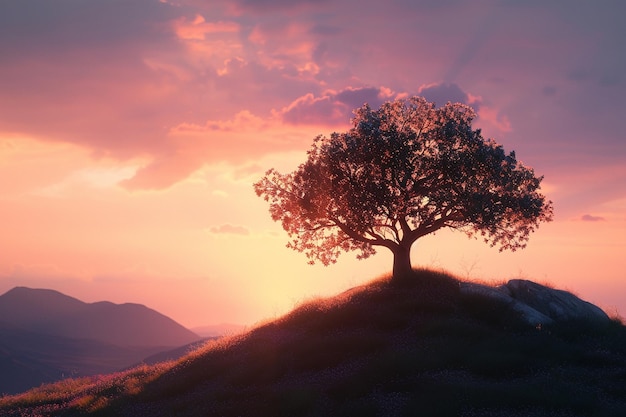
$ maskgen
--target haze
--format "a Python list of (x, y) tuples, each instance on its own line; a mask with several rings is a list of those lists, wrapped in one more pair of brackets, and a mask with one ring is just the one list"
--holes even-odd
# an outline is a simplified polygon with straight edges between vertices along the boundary
[(543, 191), (555, 204), (555, 221), (539, 228), (524, 251), (503, 254), (459, 233), (438, 233), (418, 241), (413, 250), (413, 265), (443, 268), (466, 278), (497, 281), (523, 277), (567, 289), (613, 313), (626, 314), (626, 163), (626, 141), (623, 130), (626, 63), (624, 15), (626, 4), (620, 1), (555, 1), (551, 2), (394, 0), (390, 1), (263, 0), (213, 1), (22, 0), (0, 4), (0, 294), (15, 286), (51, 288), (88, 302), (104, 300), (145, 304), (189, 327), (220, 322), (251, 324), (281, 314), (308, 297), (334, 294), (391, 270), (391, 256), (383, 251), (365, 262), (345, 253), (334, 267), (308, 266), (305, 257), (286, 248), (287, 236), (269, 217), (266, 204), (255, 196), (252, 185), (270, 166), (286, 173), (303, 161), (314, 136), (348, 129), (352, 110), (368, 101), (374, 108), (389, 99), (418, 94), (442, 104), (449, 100), (471, 104), (480, 115), (474, 124), (545, 178)]

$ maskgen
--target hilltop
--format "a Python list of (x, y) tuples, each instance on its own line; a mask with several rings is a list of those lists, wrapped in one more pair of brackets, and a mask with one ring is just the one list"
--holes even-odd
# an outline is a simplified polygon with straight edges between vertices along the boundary
[[(463, 283), (449, 274), (419, 269), (411, 286), (396, 287), (386, 276), (331, 298), (310, 300), (284, 316), (260, 325), (245, 333), (209, 343), (179, 360), (91, 379), (68, 380), (19, 395), (0, 399), (0, 414), (8, 416), (30, 415), (97, 416), (400, 416), (425, 415), (450, 416), (605, 416), (626, 415), (626, 329), (617, 319), (566, 318), (543, 325), (529, 321), (528, 310), (521, 309), (506, 298), (477, 291), (462, 291)], [(585, 302), (554, 290), (569, 302)]]

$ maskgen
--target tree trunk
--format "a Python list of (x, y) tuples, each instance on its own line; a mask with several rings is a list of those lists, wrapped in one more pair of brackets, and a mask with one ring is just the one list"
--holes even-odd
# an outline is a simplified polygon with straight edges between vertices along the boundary
[(394, 256), (393, 265), (393, 274), (392, 281), (396, 284), (400, 284), (408, 282), (411, 279), (413, 270), (412, 269), (410, 257), (410, 245), (408, 248), (402, 245), (400, 245), (393, 250), (392, 251)]

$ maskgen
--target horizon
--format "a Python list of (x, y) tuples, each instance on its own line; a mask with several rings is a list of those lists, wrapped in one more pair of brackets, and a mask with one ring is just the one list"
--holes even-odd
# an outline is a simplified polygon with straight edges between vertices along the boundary
[(223, 323), (250, 325), (281, 315), (302, 301), (319, 296), (330, 296), (391, 271), (391, 253), (381, 250), (369, 260), (357, 261), (353, 253), (344, 253), (333, 266), (308, 266), (306, 257), (285, 247), (289, 236), (270, 217), (267, 204), (255, 195), (252, 185), (271, 167), (285, 174), (302, 163), (315, 136), (348, 130), (352, 110), (367, 102), (373, 107), (398, 97), (421, 95), (442, 105), (449, 100), (471, 105), (479, 114), (473, 125), (544, 177), (542, 193), (555, 204), (554, 222), (540, 225), (524, 250), (502, 253), (459, 232), (441, 231), (418, 240), (412, 250), (413, 267), (440, 268), (470, 280), (498, 282), (521, 277), (567, 290), (613, 314), (626, 315), (626, 163), (626, 145), (622, 125), (626, 87), (626, 52), (621, 45), (626, 33), (621, 21), (626, 4), (608, 1), (600, 5), (579, 1), (546, 5), (539, 4), (409, 1), (397, 0), (390, 3), (282, 1), (219, 0), (203, 6), (191, 1), (143, 0), (124, 5), (106, 0), (81, 4), (34, 0), (0, 5), (0, 53), (6, 60), (0, 68), (0, 242), (0, 295), (17, 286), (52, 289), (88, 303), (103, 301), (144, 304), (188, 328)]

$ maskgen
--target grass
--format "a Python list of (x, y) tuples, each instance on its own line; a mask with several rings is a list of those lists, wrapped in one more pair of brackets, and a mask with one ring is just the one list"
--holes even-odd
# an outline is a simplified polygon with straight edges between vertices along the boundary
[(0, 415), (7, 416), (213, 416), (402, 416), (425, 415), (448, 416), (603, 416), (626, 415), (626, 329), (617, 319), (602, 327), (579, 323), (569, 323), (542, 329), (528, 328), (504, 305), (478, 297), (461, 296), (458, 279), (445, 273), (427, 270), (416, 270), (414, 284), (400, 288), (391, 284), (389, 277), (383, 277), (332, 298), (311, 300), (298, 306), (289, 314), (259, 326), (244, 334), (211, 342), (176, 362), (141, 367), (127, 372), (93, 378), (66, 381), (0, 399)]

